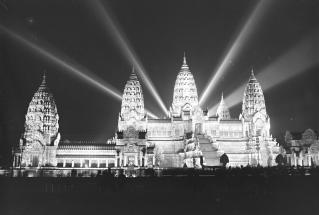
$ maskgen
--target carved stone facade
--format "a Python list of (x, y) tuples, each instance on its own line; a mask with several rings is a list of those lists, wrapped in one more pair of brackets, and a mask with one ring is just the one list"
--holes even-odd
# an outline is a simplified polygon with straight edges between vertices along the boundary
[[(221, 165), (221, 160), (228, 161), (228, 166), (253, 165), (271, 166), (275, 164), (275, 159), (279, 152), (279, 146), (270, 134), (270, 120), (267, 114), (264, 96), (260, 85), (252, 72), (243, 96), (242, 114), (237, 118), (231, 118), (230, 112), (222, 96), (217, 113), (210, 113), (199, 106), (197, 90), (194, 78), (184, 56), (183, 63), (177, 76), (173, 93), (173, 101), (169, 113), (169, 117), (158, 119), (149, 119), (145, 113), (142, 87), (137, 76), (133, 70), (124, 88), (121, 109), (118, 120), (118, 129), (114, 138), (104, 143), (69, 141), (59, 141), (58, 124), (58, 117), (55, 104), (52, 95), (47, 93), (48, 89), (44, 80), (29, 107), (26, 120), (26, 129), (19, 147), (15, 154), (17, 158), (15, 164), (16, 168), (22, 163), (26, 166), (42, 166), (48, 163), (63, 168), (101, 168), (114, 167), (128, 168), (151, 167), (186, 167), (216, 166)], [(34, 162), (33, 156), (37, 156), (38, 161)]]
[(311, 129), (308, 129), (303, 132), (294, 132), (286, 131), (285, 138), (285, 144), (282, 146), (284, 158), (287, 165), (296, 166), (314, 166), (312, 165), (319, 166), (319, 146), (318, 133)]
[(275, 158), (279, 152), (279, 147), (277, 143), (270, 134), (270, 121), (266, 109), (263, 93), (260, 85), (252, 72), (244, 93), (242, 114), (236, 119), (231, 118), (229, 110), (222, 96), (217, 112), (212, 114), (202, 110), (199, 105), (196, 86), (194, 78), (184, 56), (183, 63), (176, 79), (173, 96), (173, 101), (170, 110), (169, 118), (155, 119), (146, 119), (146, 143), (155, 146), (155, 152), (160, 152), (161, 156), (157, 156), (161, 167), (199, 167), (202, 165), (207, 165), (212, 166), (221, 165), (220, 158), (224, 153), (229, 160), (228, 165), (233, 166), (257, 165), (268, 166), (275, 165)]
[(40, 166), (56, 166), (56, 150), (58, 146), (60, 139), (60, 135), (58, 131), (59, 127), (58, 122), (59, 118), (55, 101), (46, 83), (46, 77), (44, 74), (43, 80), (37, 91), (35, 93), (29, 105), (25, 119), (25, 130), (20, 140), (19, 149), (19, 153), (16, 154), (14, 161), (16, 165), (37, 167)]

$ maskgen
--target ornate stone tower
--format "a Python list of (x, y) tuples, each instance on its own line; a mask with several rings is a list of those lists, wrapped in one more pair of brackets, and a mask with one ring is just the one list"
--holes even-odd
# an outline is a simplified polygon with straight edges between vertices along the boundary
[(276, 141), (272, 137), (270, 134), (270, 119), (267, 113), (266, 108), (265, 101), (262, 89), (254, 74), (253, 70), (252, 72), (245, 90), (243, 99), (241, 119), (243, 124), (243, 130), (248, 140), (246, 149), (250, 155), (248, 164), (255, 165), (270, 166), (275, 164), (275, 157), (279, 152), (279, 148)]
[(228, 108), (224, 100), (223, 95), (222, 93), (221, 100), (217, 109), (216, 114), (219, 118), (220, 119), (229, 119), (231, 118), (229, 109)]
[(142, 88), (137, 76), (133, 68), (132, 72), (125, 86), (122, 99), (121, 111), (119, 116), (118, 127), (118, 131), (116, 137), (116, 148), (117, 152), (116, 159), (116, 166), (126, 167), (144, 166), (148, 158), (153, 158), (147, 154), (146, 134), (147, 118), (145, 113), (144, 106), (144, 102)]
[(125, 131), (128, 127), (132, 127), (136, 130), (145, 131), (146, 129), (146, 123), (145, 123), (147, 119), (144, 108), (144, 101), (142, 89), (141, 85), (135, 72), (133, 67), (132, 72), (125, 86), (122, 99), (121, 112), (120, 112), (118, 128), (119, 131)]
[(253, 69), (244, 93), (242, 108), (242, 116), (245, 121), (250, 123), (248, 128), (246, 125), (246, 132), (253, 136), (264, 136), (269, 137), (270, 121), (266, 109), (265, 101), (262, 89), (254, 74)]
[(43, 74), (43, 80), (37, 91), (35, 93), (29, 105), (25, 119), (25, 130), (20, 141), (21, 158), (20, 163), (22, 165), (35, 167), (47, 165), (56, 165), (56, 161), (55, 156), (57, 147), (60, 139), (60, 135), (58, 131), (59, 127), (58, 120), (59, 120), (59, 116), (57, 112), (57, 108), (52, 94), (47, 86), (46, 80), (46, 76)]
[(184, 54), (183, 63), (180, 72), (178, 73), (174, 88), (173, 101), (171, 108), (171, 115), (174, 117), (181, 117), (184, 115), (192, 115), (194, 111), (198, 110), (198, 97), (197, 90), (194, 78), (187, 64), (185, 55)]

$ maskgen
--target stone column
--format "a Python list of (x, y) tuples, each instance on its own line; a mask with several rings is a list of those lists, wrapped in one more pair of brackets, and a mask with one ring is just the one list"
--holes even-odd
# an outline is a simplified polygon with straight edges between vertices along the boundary
[(137, 166), (142, 166), (143, 164), (142, 165), (142, 160), (143, 156), (141, 152), (140, 154), (139, 159), (139, 165)]
[(124, 161), (124, 166), (126, 166), (127, 162), (127, 157), (125, 156), (123, 156), (124, 158), (123, 157)]
[(13, 160), (13, 167), (16, 167), (17, 165), (17, 157), (18, 156), (14, 155)]
[(97, 162), (97, 166), (99, 169), (100, 165), (100, 160), (98, 158)]
[(311, 155), (309, 154), (307, 155), (308, 161), (308, 166), (311, 166)]
[(297, 165), (302, 166), (303, 166), (303, 157), (298, 157), (297, 161)]
[(118, 165), (118, 155), (116, 153), (115, 158), (115, 167), (118, 167), (119, 163)]
[(67, 160), (63, 159), (63, 169), (66, 165), (66, 161)]

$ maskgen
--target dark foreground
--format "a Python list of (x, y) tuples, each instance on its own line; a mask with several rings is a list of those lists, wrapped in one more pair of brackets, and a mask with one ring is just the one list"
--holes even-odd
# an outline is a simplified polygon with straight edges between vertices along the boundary
[(16, 215), (24, 214), (29, 215), (40, 215), (93, 214), (211, 214), (312, 214), (317, 214), (319, 210), (319, 175), (262, 175), (254, 176), (232, 175), (227, 174), (216, 176), (176, 176), (132, 178), (101, 176), (93, 178), (13, 178), (6, 177), (0, 178), (0, 191), (1, 195), (0, 214), (5, 215), (9, 214)]

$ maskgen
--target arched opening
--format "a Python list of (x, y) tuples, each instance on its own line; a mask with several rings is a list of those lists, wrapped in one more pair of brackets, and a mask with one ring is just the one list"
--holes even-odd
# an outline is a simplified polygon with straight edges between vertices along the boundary
[(276, 162), (278, 166), (280, 166), (284, 165), (285, 161), (284, 160), (284, 156), (283, 158), (282, 154), (280, 154), (276, 156), (275, 162)]
[(256, 135), (258, 136), (262, 136), (263, 134), (262, 133), (264, 125), (264, 123), (261, 119), (257, 119), (255, 123), (256, 129)]
[(38, 167), (39, 163), (39, 159), (38, 156), (32, 156), (32, 161), (31, 159), (32, 167)]

